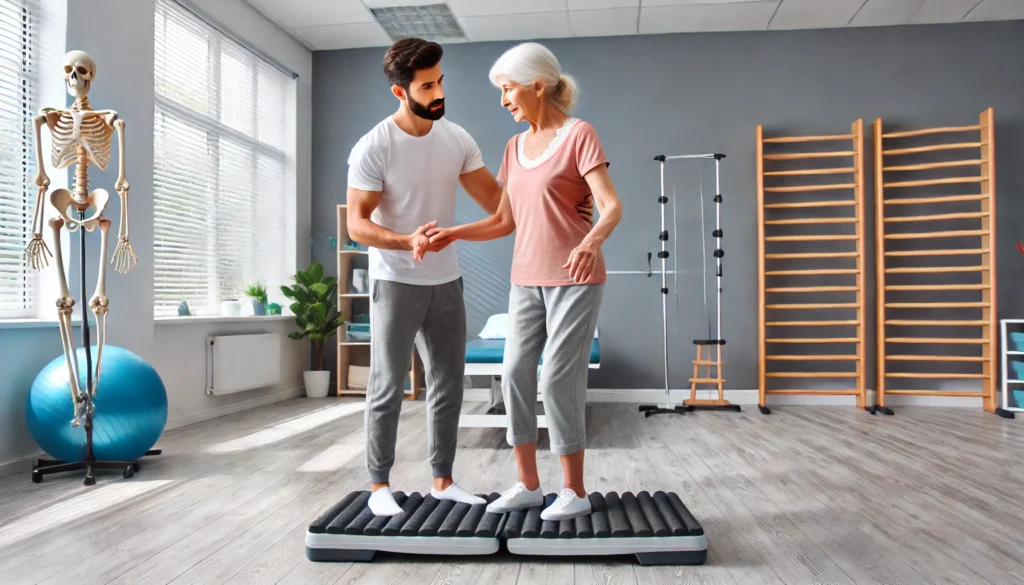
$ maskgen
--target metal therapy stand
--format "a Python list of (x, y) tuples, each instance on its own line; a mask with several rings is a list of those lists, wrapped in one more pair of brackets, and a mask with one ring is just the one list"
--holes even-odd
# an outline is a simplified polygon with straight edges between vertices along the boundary
[[(661, 192), (658, 200), (661, 211), (661, 230), (659, 236), (661, 247), (658, 257), (661, 261), (662, 284), (663, 342), (664, 383), (665, 399), (664, 405), (641, 405), (638, 409), (647, 417), (661, 413), (680, 414), (698, 409), (739, 410), (738, 406), (725, 401), (722, 394), (721, 346), (725, 344), (721, 331), (722, 258), (725, 254), (720, 244), (723, 233), (721, 226), (721, 204), (723, 200), (720, 188), (720, 162), (727, 155), (718, 153), (668, 156), (660, 155), (653, 158), (660, 163)], [(717, 323), (717, 334), (711, 339), (693, 340), (698, 347), (698, 355), (694, 363), (694, 376), (691, 380), (691, 397), (681, 405), (672, 405), (670, 396), (669, 375), (667, 301), (668, 297), (667, 268), (669, 235), (665, 223), (665, 207), (669, 200), (665, 193), (665, 162), (672, 160), (696, 160), (715, 160), (715, 183), (716, 225), (712, 235), (717, 240), (714, 255), (716, 259), (717, 299), (716, 303)], [(719, 400), (696, 400), (696, 384), (705, 382), (718, 383)], [(717, 368), (716, 377), (699, 378), (697, 372), (700, 365)], [(701, 347), (714, 345), (718, 346), (715, 359), (702, 359)], [(703, 227), (703, 198), (701, 198), (702, 222)], [(701, 228), (702, 240), (705, 231)], [(705, 292), (705, 311), (707, 302)]]

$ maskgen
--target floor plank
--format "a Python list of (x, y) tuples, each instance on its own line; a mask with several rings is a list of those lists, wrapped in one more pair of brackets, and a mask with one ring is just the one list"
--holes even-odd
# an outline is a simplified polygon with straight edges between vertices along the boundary
[[(1024, 509), (1019, 505), (1024, 466), (1019, 465), (1024, 424), (968, 409), (898, 407), (895, 417), (874, 416), (852, 408), (783, 406), (768, 417), (749, 407), (742, 412), (703, 412), (645, 418), (632, 404), (596, 403), (588, 404), (585, 488), (589, 491), (676, 491), (703, 524), (709, 540), (708, 563), (698, 567), (641, 567), (628, 558), (525, 559), (506, 554), (482, 558), (411, 558), (385, 554), (372, 563), (310, 563), (304, 555), (306, 525), (346, 492), (366, 488), (362, 401), (296, 399), (169, 431), (158, 444), (165, 454), (143, 460), (143, 470), (130, 480), (102, 474), (96, 486), (85, 487), (76, 473), (49, 477), (41, 484), (31, 484), (27, 475), (0, 478), (0, 573), (5, 584), (133, 584), (324, 585), (378, 583), (421, 585), (495, 583), (500, 585), (574, 583), (778, 585), (808, 583), (960, 585), (1024, 584)], [(454, 476), (463, 487), (476, 493), (501, 492), (517, 480), (516, 464), (503, 429), (461, 429)], [(431, 488), (425, 441), (425, 403), (403, 403), (393, 484), (395, 490), (426, 492)], [(559, 458), (551, 454), (546, 430), (539, 433), (538, 466), (545, 492), (557, 492), (564, 482)]]

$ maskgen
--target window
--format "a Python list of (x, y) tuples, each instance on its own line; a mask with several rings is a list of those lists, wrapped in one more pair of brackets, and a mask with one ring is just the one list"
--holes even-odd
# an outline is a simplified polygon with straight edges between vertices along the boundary
[[(38, 32), (39, 4), (34, 0), (0, 0), (0, 318), (15, 318), (36, 317), (38, 275), (26, 264), (24, 250), (31, 237), (37, 190), (33, 182), (36, 169), (33, 118), (38, 112), (38, 67), (39, 49)], [(51, 268), (54, 259), (49, 257)]]
[(171, 0), (157, 0), (155, 28), (154, 275), (155, 316), (173, 315), (184, 298), (194, 315), (217, 315), (224, 299), (241, 299), (246, 286), (260, 281), (272, 298), (282, 284), (288, 284), (294, 271), (295, 193), (295, 83), (293, 78)]

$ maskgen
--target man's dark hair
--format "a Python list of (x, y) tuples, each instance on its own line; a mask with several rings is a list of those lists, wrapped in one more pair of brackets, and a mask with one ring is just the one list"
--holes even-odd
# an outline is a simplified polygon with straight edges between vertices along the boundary
[(440, 61), (443, 53), (441, 46), (437, 43), (418, 38), (405, 38), (394, 43), (386, 53), (383, 62), (384, 71), (391, 85), (398, 85), (408, 90), (416, 71), (433, 67)]

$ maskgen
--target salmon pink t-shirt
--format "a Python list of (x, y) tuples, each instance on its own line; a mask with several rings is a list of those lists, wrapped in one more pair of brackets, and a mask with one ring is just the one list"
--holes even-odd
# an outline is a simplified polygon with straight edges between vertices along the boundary
[(581, 217), (576, 209), (592, 191), (583, 176), (599, 165), (610, 165), (596, 131), (590, 123), (569, 117), (546, 151), (536, 159), (528, 160), (522, 150), (524, 134), (513, 136), (507, 143), (497, 181), (507, 187), (516, 229), (510, 283), (521, 286), (556, 286), (603, 283), (606, 279), (604, 258), (598, 249), (590, 277), (579, 284), (573, 281), (568, 268), (561, 268), (569, 259), (571, 251), (581, 243), (592, 227), (591, 222)]

